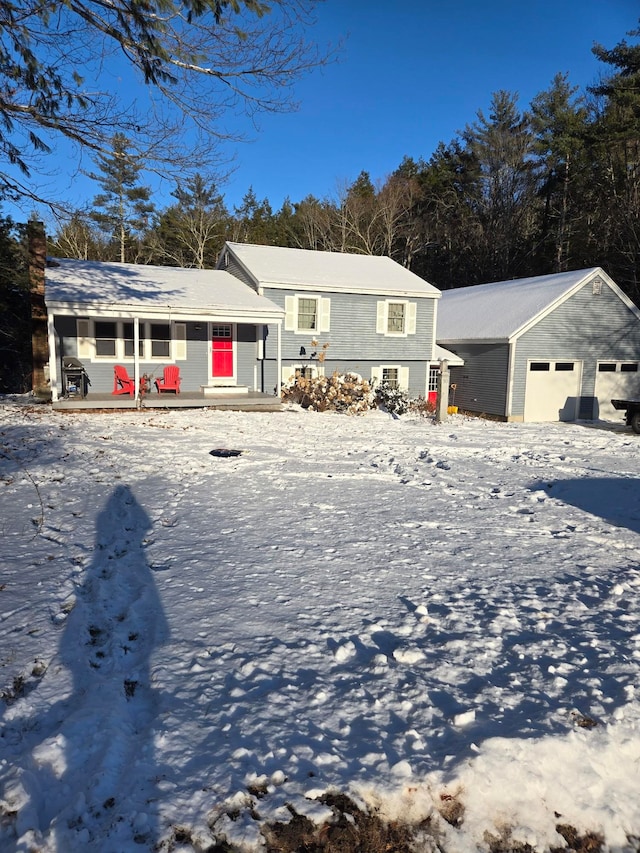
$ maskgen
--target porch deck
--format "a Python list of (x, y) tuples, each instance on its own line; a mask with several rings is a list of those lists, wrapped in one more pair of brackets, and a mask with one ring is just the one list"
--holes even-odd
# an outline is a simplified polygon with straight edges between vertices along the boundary
[(145, 395), (140, 401), (128, 395), (115, 395), (108, 393), (90, 393), (85, 397), (63, 397), (52, 403), (53, 410), (72, 411), (103, 410), (158, 409), (210, 408), (220, 410), (253, 411), (273, 412), (282, 410), (282, 404), (277, 396), (252, 391), (242, 394), (238, 394), (205, 396), (202, 392), (188, 391), (177, 395), (152, 393)]

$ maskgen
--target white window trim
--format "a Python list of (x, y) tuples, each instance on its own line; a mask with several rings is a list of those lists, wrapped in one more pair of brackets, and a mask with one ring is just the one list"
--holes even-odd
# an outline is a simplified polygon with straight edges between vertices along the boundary
[[(405, 338), (416, 333), (417, 309), (417, 303), (402, 299), (386, 299), (377, 302), (377, 309), (376, 332), (386, 337), (399, 338)], [(393, 304), (402, 304), (404, 307), (404, 328), (402, 332), (391, 332), (388, 330), (389, 318), (389, 306)]]
[(427, 393), (438, 392), (439, 377), (441, 370), (440, 365), (434, 364), (430, 364), (428, 367)]
[[(285, 296), (285, 330), (293, 332), (294, 334), (307, 336), (328, 333), (330, 330), (330, 299), (311, 293), (302, 293), (298, 294)], [(299, 308), (299, 301), (300, 299), (315, 300), (317, 305), (316, 318), (316, 328), (312, 329), (298, 327)]]
[[(118, 363), (125, 362), (133, 364), (135, 360), (134, 355), (125, 355), (124, 325), (129, 323), (133, 324), (133, 319), (120, 319), (104, 317), (93, 319), (76, 319), (77, 347), (78, 357), (102, 363)], [(158, 363), (174, 363), (179, 360), (187, 360), (186, 323), (159, 321), (140, 321), (140, 339), (143, 343), (143, 352), (139, 357), (139, 361)], [(96, 355), (96, 322), (116, 323), (115, 349), (115, 355)], [(150, 327), (151, 323), (170, 326), (170, 351), (168, 356), (151, 356), (151, 348)]]
[(371, 382), (383, 382), (383, 375), (385, 370), (397, 370), (398, 378), (398, 386), (401, 391), (408, 391), (409, 385), (409, 367), (404, 367), (400, 364), (382, 364), (371, 367)]
[(317, 378), (323, 375), (322, 366), (318, 364), (302, 363), (287, 365), (282, 367), (281, 379), (282, 383), (286, 384), (294, 378), (297, 371), (301, 371), (303, 368), (311, 371), (311, 378)]

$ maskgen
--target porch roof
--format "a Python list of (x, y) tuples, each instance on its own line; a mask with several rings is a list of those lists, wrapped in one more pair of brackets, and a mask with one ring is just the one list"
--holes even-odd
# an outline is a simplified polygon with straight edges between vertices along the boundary
[(86, 261), (71, 259), (50, 259), (45, 270), (45, 299), (48, 310), (54, 313), (91, 314), (102, 315), (116, 313), (121, 316), (161, 316), (169, 314), (183, 316), (244, 319), (249, 322), (271, 322), (281, 319), (285, 313), (280, 307), (225, 271)]

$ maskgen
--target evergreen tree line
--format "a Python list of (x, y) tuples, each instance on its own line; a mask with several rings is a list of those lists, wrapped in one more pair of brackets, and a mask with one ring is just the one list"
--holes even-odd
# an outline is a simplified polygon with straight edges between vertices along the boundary
[[(173, 204), (156, 211), (149, 191), (139, 180), (145, 165), (130, 158), (125, 136), (115, 136), (112, 156), (99, 158), (93, 177), (103, 189), (88, 208), (61, 225), (51, 244), (51, 252), (71, 257), (212, 268), (225, 240), (335, 251), (387, 255), (442, 289), (478, 283), (601, 265), (637, 303), (640, 298), (640, 45), (623, 40), (611, 50), (596, 45), (593, 53), (609, 68), (601, 83), (582, 92), (570, 84), (567, 74), (557, 74), (548, 89), (537, 95), (526, 110), (519, 110), (517, 94), (502, 90), (493, 95), (488, 112), (478, 111), (475, 119), (449, 143), (441, 143), (429, 159), (405, 157), (392, 174), (376, 184), (364, 170), (353, 183), (324, 198), (307, 197), (296, 203), (287, 199), (277, 212), (250, 188), (239, 206), (230, 210), (215, 182), (200, 174), (175, 187)], [(637, 39), (640, 29), (629, 34)]]
[[(567, 74), (561, 74), (522, 111), (516, 94), (501, 90), (493, 95), (487, 113), (481, 111), (450, 143), (441, 143), (428, 159), (405, 157), (392, 174), (375, 183), (366, 171), (331, 195), (286, 202), (276, 211), (250, 188), (239, 205), (230, 209), (214, 179), (199, 173), (176, 185), (171, 205), (158, 211), (142, 178), (146, 166), (122, 132), (113, 136), (111, 153), (96, 157), (94, 179), (101, 190), (89, 204), (60, 223), (50, 240), (49, 254), (76, 258), (206, 268), (213, 268), (225, 240), (324, 250), (388, 255), (441, 289), (601, 265), (638, 305), (640, 294), (640, 28), (610, 50), (596, 45), (593, 52), (606, 68), (600, 83), (581, 91), (570, 84)], [(28, 390), (30, 369), (27, 264), (23, 226), (0, 216), (0, 391)]]

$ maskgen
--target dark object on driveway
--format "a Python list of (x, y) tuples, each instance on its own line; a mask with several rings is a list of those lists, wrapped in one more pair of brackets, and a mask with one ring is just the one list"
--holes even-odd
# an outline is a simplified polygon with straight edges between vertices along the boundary
[(210, 451), (210, 455), (217, 457), (223, 458), (230, 457), (236, 457), (241, 455), (243, 451), (242, 450), (221, 448), (218, 448)]
[(628, 400), (612, 399), (611, 402), (613, 406), (616, 410), (625, 410), (625, 421), (627, 425), (631, 427), (636, 434), (640, 434), (640, 400)]

